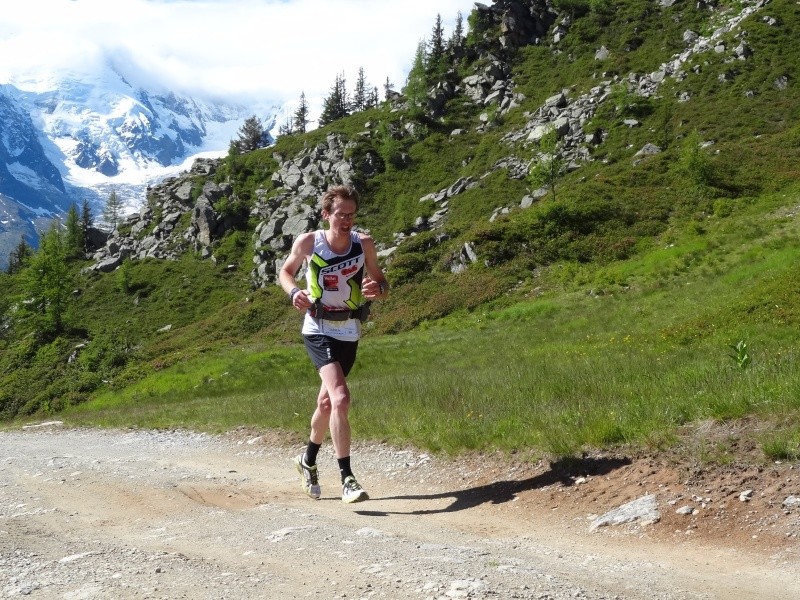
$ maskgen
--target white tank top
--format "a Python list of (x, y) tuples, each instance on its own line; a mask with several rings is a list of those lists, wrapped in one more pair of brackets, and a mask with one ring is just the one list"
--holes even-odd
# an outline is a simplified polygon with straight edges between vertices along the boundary
[[(363, 302), (361, 288), (364, 272), (364, 254), (359, 233), (350, 231), (350, 246), (344, 254), (338, 254), (332, 251), (328, 244), (323, 230), (317, 230), (314, 236), (314, 245), (311, 257), (308, 261), (306, 275), (308, 289), (312, 303), (318, 299), (325, 308), (335, 310), (356, 310)], [(361, 324), (358, 319), (350, 319), (343, 321), (316, 319), (306, 313), (302, 330), (303, 335), (325, 335), (345, 341), (356, 341), (360, 338)]]

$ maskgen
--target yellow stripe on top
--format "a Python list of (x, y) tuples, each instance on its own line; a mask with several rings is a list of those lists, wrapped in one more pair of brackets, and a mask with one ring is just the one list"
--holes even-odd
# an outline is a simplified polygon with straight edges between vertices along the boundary
[(329, 248), (323, 230), (315, 232), (313, 253), (309, 261), (306, 277), (312, 301), (320, 300), (323, 306), (334, 309), (356, 309), (364, 300), (361, 291), (365, 260), (359, 234), (355, 232), (350, 232), (351, 240), (350, 249), (344, 254), (336, 254)]

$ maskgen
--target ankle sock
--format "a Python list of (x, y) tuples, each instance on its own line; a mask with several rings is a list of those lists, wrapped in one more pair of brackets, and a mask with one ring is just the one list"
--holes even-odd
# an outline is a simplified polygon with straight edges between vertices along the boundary
[(315, 465), (317, 457), (318, 452), (321, 447), (321, 444), (317, 444), (309, 440), (303, 459), (305, 465), (310, 467)]
[(350, 464), (350, 456), (346, 457), (337, 459), (341, 476), (342, 484), (345, 480), (348, 476), (353, 476)]

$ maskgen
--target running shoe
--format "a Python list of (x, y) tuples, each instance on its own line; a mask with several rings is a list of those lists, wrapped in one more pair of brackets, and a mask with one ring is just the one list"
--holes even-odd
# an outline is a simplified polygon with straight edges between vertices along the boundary
[(345, 480), (343, 484), (342, 501), (346, 503), (354, 503), (364, 501), (370, 499), (367, 493), (356, 480), (353, 476), (348, 476)]
[(309, 466), (305, 465), (302, 454), (295, 457), (294, 462), (297, 470), (301, 477), (301, 486), (304, 492), (313, 499), (319, 499), (321, 495), (321, 488), (318, 481), (318, 472), (317, 465)]

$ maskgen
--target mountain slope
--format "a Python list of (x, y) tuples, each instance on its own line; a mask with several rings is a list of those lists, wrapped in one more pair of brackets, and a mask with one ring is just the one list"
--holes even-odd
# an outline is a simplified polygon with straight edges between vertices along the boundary
[(20, 196), (31, 208), (52, 211), (67, 198), (64, 182), (56, 166), (49, 160), (39, 139), (38, 133), (30, 116), (17, 98), (12, 96), (10, 86), (0, 86), (0, 175), (0, 192), (9, 197)]
[[(243, 121), (259, 109), (203, 101), (162, 90), (146, 90), (132, 86), (118, 68), (107, 66), (103, 71), (90, 73), (66, 72), (38, 74), (0, 86), (0, 126), (3, 142), (0, 146), (0, 192), (18, 203), (53, 217), (63, 213), (71, 203), (88, 199), (96, 215), (100, 213), (111, 190), (115, 190), (123, 202), (125, 212), (137, 210), (144, 204), (146, 187), (166, 176), (179, 172), (197, 155), (219, 155), (224, 153)], [(32, 244), (37, 241), (24, 231), (13, 228), (9, 235), (18, 239), (23, 232)], [(266, 126), (270, 127), (275, 109), (269, 109), (262, 117)]]
[[(126, 221), (98, 254), (72, 264), (70, 288), (75, 290), (65, 330), (40, 340), (60, 375), (33, 395), (18, 383), (4, 386), (6, 415), (83, 401), (109, 380), (120, 397), (127, 385), (179, 362), (199, 360), (206, 352), (295, 339), (295, 317), (272, 280), (295, 235), (319, 225), (316, 197), (329, 183), (350, 181), (364, 193), (358, 225), (373, 232), (393, 288), (393, 296), (376, 308), (370, 335), (408, 331), (455, 314), (442, 328), (475, 327), (463, 336), (482, 343), (492, 320), (552, 333), (530, 365), (549, 364), (547, 349), (575, 371), (589, 355), (610, 374), (643, 359), (616, 346), (608, 359), (594, 332), (619, 340), (613, 325), (642, 337), (641, 349), (668, 345), (670, 364), (682, 365), (683, 352), (708, 353), (708, 344), (755, 334), (781, 350), (790, 338), (780, 329), (797, 324), (797, 303), (789, 292), (771, 304), (775, 290), (792, 290), (794, 271), (785, 265), (795, 246), (799, 145), (797, 72), (800, 50), (793, 34), (798, 24), (793, 5), (783, 2), (708, 6), (639, 0), (624, 3), (615, 12), (601, 4), (570, 4), (559, 12), (539, 1), (503, 0), (472, 12), (468, 37), (417, 97), (400, 96), (306, 134), (281, 136), (273, 147), (196, 163), (193, 169), (151, 188), (147, 206)], [(34, 321), (13, 315), (15, 297), (5, 296), (9, 373), (17, 373), (40, 348), (24, 336), (35, 330)], [(627, 430), (606, 411), (596, 419), (606, 427), (586, 444), (626, 439)], [(679, 420), (699, 405), (690, 388), (673, 413)], [(530, 176), (532, 168), (557, 165), (543, 184)], [(587, 397), (594, 402), (594, 374), (585, 373)], [(611, 403), (631, 390), (613, 389), (601, 398)], [(535, 442), (572, 445), (547, 437), (553, 425)], [(737, 396), (730, 382), (714, 380), (718, 388)], [(67, 386), (68, 374), (83, 378), (84, 386)], [(554, 384), (553, 399), (574, 393)], [(695, 381), (694, 373), (679, 371), (674, 379)], [(715, 397), (714, 415), (729, 406)], [(515, 393), (537, 394), (540, 387), (532, 385)], [(788, 382), (768, 387), (781, 396)], [(503, 356), (499, 342), (485, 353)]]
[(9, 91), (9, 86), (0, 86), (0, 269), (5, 267), (6, 259), (23, 237), (29, 245), (35, 245), (37, 237), (37, 227), (44, 227), (48, 218), (62, 211), (71, 200), (60, 173), (55, 165), (49, 160), (39, 139), (39, 135), (29, 115)]
[[(654, 12), (648, 2), (629, 2), (618, 19), (610, 11), (584, 9), (579, 18), (556, 14), (539, 2), (501, 1), (473, 12), (471, 41), (453, 55), (453, 65), (415, 106), (401, 96), (375, 114), (356, 114), (299, 139), (280, 139), (275, 149), (247, 157), (241, 167), (233, 156), (213, 169), (215, 181), (227, 179), (232, 191), (209, 196), (209, 218), (157, 240), (125, 235), (95, 258), (116, 267), (122, 254), (144, 257), (155, 246), (177, 246), (184, 238), (207, 255), (232, 229), (213, 204), (235, 195), (258, 221), (252, 246), (254, 286), (269, 284), (292, 237), (317, 225), (318, 219), (308, 205), (332, 182), (354, 182), (366, 192), (367, 210), (363, 222), (379, 239), (387, 256), (399, 249), (392, 259), (401, 281), (405, 276), (404, 260), (415, 251), (410, 235), (436, 235), (439, 262), (454, 273), (479, 260), (498, 265), (520, 255), (510, 242), (525, 243), (536, 252), (528, 258), (535, 264), (561, 259), (608, 260), (628, 257), (643, 232), (660, 233), (672, 219), (711, 209), (719, 197), (730, 196), (727, 202), (791, 179), (792, 152), (775, 153), (776, 161), (758, 173), (737, 168), (736, 161), (761, 153), (735, 121), (718, 123), (719, 116), (745, 108), (778, 125), (788, 120), (797, 92), (781, 83), (793, 76), (791, 62), (781, 68), (779, 78), (764, 71), (774, 53), (769, 44), (791, 30), (790, 24), (761, 13), (766, 2), (747, 3), (741, 10), (701, 9), (669, 4)], [(179, 183), (152, 190), (151, 200), (167, 214), (193, 211), (192, 199), (176, 193)], [(553, 213), (540, 201), (558, 189), (567, 206), (565, 215)], [(560, 172), (536, 183), (527, 175), (537, 164)], [(633, 48), (631, 22), (652, 32), (652, 37)], [(558, 160), (550, 161), (541, 140), (552, 129)], [(134, 215), (130, 224), (136, 231), (154, 224)], [(781, 134), (779, 127), (763, 126), (758, 134)], [(622, 66), (643, 68), (644, 72), (619, 73)], [(475, 223), (487, 218), (496, 224), (489, 230)], [(782, 140), (763, 137), (777, 150)], [(557, 228), (542, 236), (541, 227)]]

